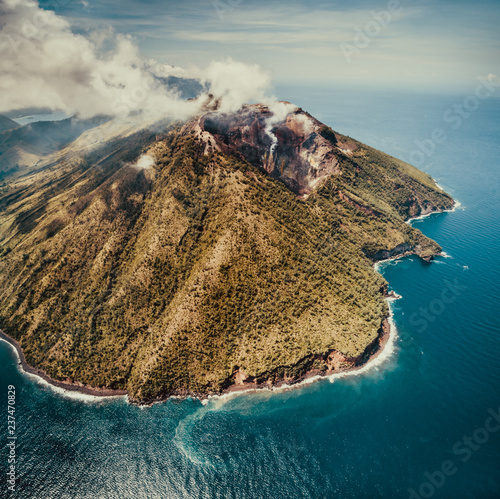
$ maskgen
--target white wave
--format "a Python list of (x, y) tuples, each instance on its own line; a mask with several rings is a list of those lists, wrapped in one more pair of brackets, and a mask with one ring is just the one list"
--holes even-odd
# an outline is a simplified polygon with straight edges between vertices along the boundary
[(423, 220), (435, 214), (437, 214), (447, 212), (452, 210), (444, 210), (442, 211), (431, 211), (430, 213), (413, 217), (407, 220), (406, 223), (411, 225), (412, 222)]
[(402, 262), (406, 259), (411, 257), (413, 255), (401, 255), (401, 254), (382, 260), (378, 261), (373, 264), (373, 267), (375, 271), (380, 273), (384, 268), (397, 265)]
[(424, 215), (422, 215), (408, 219), (406, 222), (406, 223), (411, 225), (414, 222), (422, 220), (438, 212), (431, 212), (431, 213)]
[(191, 414), (182, 419), (177, 426), (173, 440), (174, 444), (188, 460), (195, 464), (208, 467), (213, 467), (213, 463), (202, 453), (196, 450), (196, 444), (192, 438), (191, 430), (197, 422), (202, 420), (211, 409), (204, 405)]
[(430, 212), (430, 213), (413, 217), (407, 220), (405, 223), (410, 224), (413, 222), (422, 220), (432, 215), (442, 213), (448, 213), (455, 212), (458, 208), (462, 206), (462, 205), (459, 200), (454, 200), (454, 203), (452, 208), (451, 209), (439, 211), (440, 210)]
[[(453, 212), (457, 210), (458, 208), (462, 206), (460, 202), (460, 201), (454, 199), (454, 204), (452, 208), (448, 210), (444, 210), (443, 212)], [(444, 192), (445, 192), (445, 189), (439, 184), (435, 181), (436, 186)], [(440, 213), (438, 212), (433, 212), (436, 213)]]
[(123, 399), (128, 401), (128, 395), (120, 395), (106, 396), (86, 394), (75, 390), (69, 390), (52, 384), (37, 375), (24, 371), (19, 363), (19, 365), (23, 373), (40, 385), (49, 389), (56, 394), (64, 398), (79, 401), (85, 403), (101, 403), (110, 400)]
[(454, 200), (454, 204), (452, 208), (448, 210), (444, 210), (444, 212), (455, 212), (458, 208), (462, 207), (462, 205), (460, 201), (456, 200)]
[(85, 394), (77, 391), (69, 390), (54, 385), (37, 375), (29, 372), (25, 371), (21, 363), (19, 353), (15, 347), (9, 342), (2, 338), (0, 340), (9, 345), (15, 353), (17, 360), (17, 366), (20, 372), (36, 383), (44, 387), (49, 389), (56, 394), (65, 398), (76, 400), (86, 403), (95, 403), (110, 399), (117, 399), (122, 398), (128, 401), (128, 395), (104, 396)]
[[(279, 386), (254, 388), (250, 388), (238, 391), (226, 393), (219, 395), (209, 395), (206, 399), (202, 401), (205, 407), (210, 403), (212, 410), (221, 407), (220, 402), (224, 402), (231, 398), (243, 395), (281, 392), (298, 389), (321, 380), (329, 380), (332, 384), (335, 380), (348, 377), (364, 375), (370, 371), (375, 370), (379, 371), (381, 366), (395, 353), (396, 349), (395, 343), (398, 335), (396, 326), (393, 317), (392, 303), (398, 298), (385, 298), (389, 306), (389, 315), (388, 319), (389, 325), (389, 337), (381, 352), (375, 357), (362, 366), (354, 370), (336, 373), (327, 376), (321, 375), (314, 376), (294, 384), (284, 384)], [(217, 407), (211, 405), (218, 402)]]

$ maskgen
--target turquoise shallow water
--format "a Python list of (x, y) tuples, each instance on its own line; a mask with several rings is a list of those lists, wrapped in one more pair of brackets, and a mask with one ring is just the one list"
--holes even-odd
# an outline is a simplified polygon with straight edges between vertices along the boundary
[[(145, 409), (129, 405), (123, 399), (95, 402), (67, 399), (18, 372), (16, 355), (8, 345), (0, 341), (0, 389), (5, 403), (8, 383), (16, 386), (17, 460), (18, 485), (11, 497), (28, 498), (372, 498), (379, 497), (500, 498), (500, 431), (495, 431), (491, 415), (500, 411), (499, 240), (500, 99), (486, 99), (455, 131), (442, 118), (443, 112), (466, 97), (351, 92), (288, 87), (277, 90), (281, 98), (295, 102), (337, 130), (406, 160), (417, 147), (414, 141), (428, 138), (436, 127), (444, 128), (448, 136), (421, 166), (463, 205), (455, 211), (412, 223), (441, 244), (449, 257), (440, 257), (430, 265), (412, 257), (384, 264), (382, 271), (393, 289), (404, 297), (392, 305), (399, 334), (394, 353), (381, 365), (358, 376), (326, 380), (290, 392), (251, 394), (202, 404), (196, 400), (171, 400)], [(5, 478), (8, 447), (0, 457), (0, 497), (8, 497)], [(4, 403), (3, 420), (7, 420), (7, 407)]]

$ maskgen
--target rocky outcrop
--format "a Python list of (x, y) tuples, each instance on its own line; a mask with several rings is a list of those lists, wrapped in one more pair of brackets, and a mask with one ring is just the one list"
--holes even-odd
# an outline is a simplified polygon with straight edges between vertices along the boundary
[(403, 243), (389, 250), (379, 250), (373, 257), (373, 261), (380, 261), (405, 255), (414, 253), (415, 249), (407, 243)]
[(299, 195), (307, 195), (327, 177), (341, 172), (337, 155), (341, 153), (348, 153), (356, 147), (354, 143), (345, 143), (332, 131), (325, 133), (327, 127), (301, 109), (287, 102), (278, 102), (271, 106), (261, 104), (244, 106), (238, 113), (222, 114), (215, 112), (206, 113), (189, 124), (187, 128), (205, 143), (205, 153), (216, 151), (238, 155), (255, 166), (260, 167), (272, 176), (280, 180)]
[(227, 380), (224, 392), (231, 392), (252, 389), (275, 387), (286, 385), (294, 385), (314, 376), (328, 376), (339, 373), (357, 370), (380, 354), (390, 337), (390, 322), (385, 318), (380, 328), (377, 337), (369, 344), (361, 355), (353, 358), (348, 357), (338, 350), (332, 349), (322, 354), (312, 354), (302, 359), (296, 364), (292, 366), (283, 366), (255, 377), (249, 377), (241, 368), (237, 369), (231, 378)]
[(441, 252), (442, 248), (437, 245), (433, 248), (428, 246), (425, 248), (418, 244), (413, 246), (407, 243), (403, 243), (398, 245), (390, 250), (378, 250), (372, 258), (374, 262), (397, 258), (410, 255), (416, 255), (425, 261), (429, 262), (433, 260), (434, 257)]

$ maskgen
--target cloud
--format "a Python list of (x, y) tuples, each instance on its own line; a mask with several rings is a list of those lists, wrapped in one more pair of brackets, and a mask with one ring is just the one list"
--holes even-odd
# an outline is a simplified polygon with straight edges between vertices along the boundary
[(288, 102), (281, 101), (279, 102), (272, 102), (268, 103), (268, 107), (273, 114), (273, 116), (268, 119), (268, 123), (273, 124), (281, 123), (285, 121), (285, 120), (289, 114), (295, 112), (298, 108), (294, 105)]
[(152, 156), (145, 154), (144, 154), (139, 157), (137, 161), (133, 166), (139, 169), (148, 169), (151, 167), (155, 165), (155, 160)]
[(206, 70), (197, 69), (188, 71), (148, 60), (143, 60), (136, 45), (131, 37), (115, 33), (111, 30), (85, 33), (76, 32), (68, 20), (52, 12), (41, 9), (35, 0), (0, 0), (0, 113), (30, 107), (46, 107), (87, 118), (98, 115), (123, 116), (139, 115), (150, 120), (162, 117), (185, 119), (197, 113), (207, 98), (187, 101), (180, 98), (176, 90), (165, 86), (165, 77), (173, 76), (199, 79), (214, 96), (221, 99), (221, 108), (225, 110), (235, 110), (248, 101), (261, 99), (270, 87), (269, 77), (258, 66), (249, 66), (229, 60), (210, 64)]
[(231, 58), (223, 62), (213, 62), (200, 77), (206, 83), (210, 86), (210, 92), (221, 101), (219, 109), (222, 112), (230, 112), (238, 110), (242, 104), (252, 101), (262, 101), (267, 98), (266, 94), (270, 87), (270, 78), (256, 65), (249, 65), (233, 61)]

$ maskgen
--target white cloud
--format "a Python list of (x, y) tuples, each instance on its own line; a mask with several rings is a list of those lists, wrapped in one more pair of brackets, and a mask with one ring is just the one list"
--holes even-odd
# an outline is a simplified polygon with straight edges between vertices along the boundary
[(268, 118), (267, 123), (271, 125), (284, 122), (288, 115), (296, 111), (298, 107), (288, 102), (269, 102), (268, 106), (270, 110), (273, 114), (272, 117)]
[(149, 120), (168, 116), (183, 120), (198, 112), (205, 99), (194, 101), (180, 100), (174, 91), (169, 91), (155, 76), (193, 76), (208, 84), (212, 93), (221, 99), (221, 107), (225, 110), (236, 110), (247, 101), (261, 99), (270, 85), (269, 77), (257, 66), (249, 66), (229, 60), (210, 64), (206, 70), (195, 70), (192, 74), (179, 68), (143, 60), (133, 40), (127, 36), (114, 34), (111, 30), (104, 32), (93, 32), (88, 35), (74, 32), (69, 21), (53, 12), (41, 9), (35, 0), (0, 0), (0, 112), (30, 107), (45, 107), (64, 111), (70, 114), (76, 113), (85, 118), (101, 114), (121, 117), (140, 114)]
[(210, 91), (215, 97), (220, 99), (221, 103), (219, 109), (222, 112), (229, 112), (238, 110), (242, 104), (252, 101), (261, 101), (266, 99), (266, 94), (270, 86), (270, 77), (266, 74), (256, 65), (249, 65), (237, 62), (228, 59), (223, 62), (212, 62), (200, 77), (210, 84)]
[(133, 166), (139, 169), (148, 169), (151, 167), (155, 165), (155, 160), (152, 156), (145, 154), (144, 154), (139, 157), (137, 161)]

